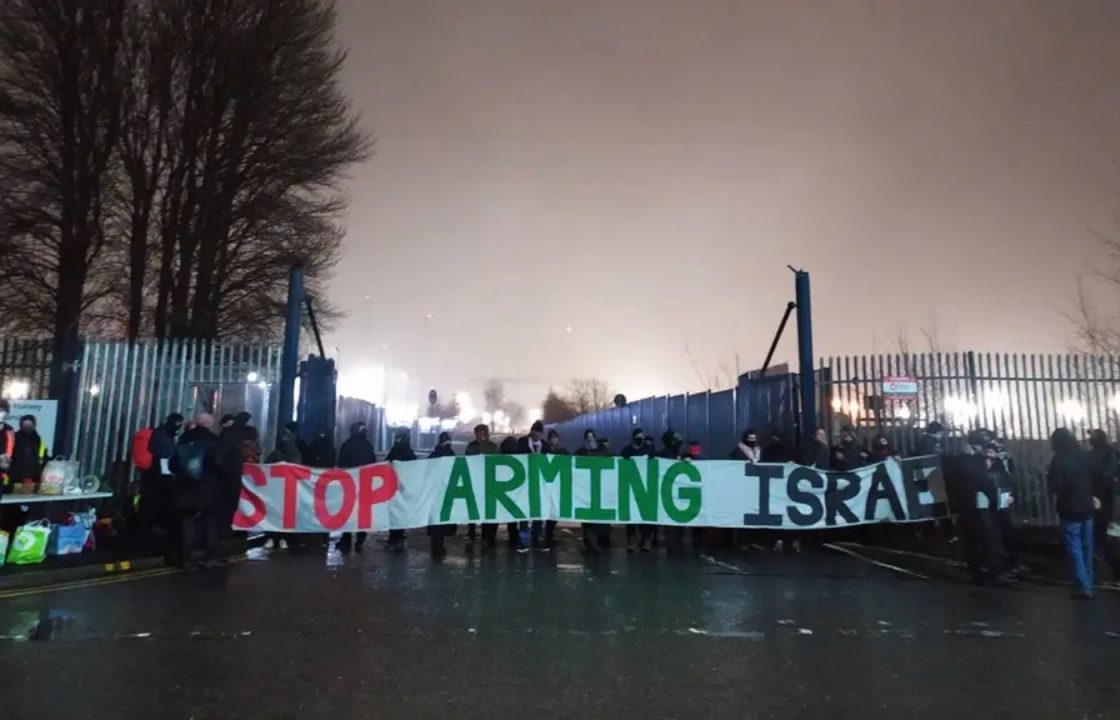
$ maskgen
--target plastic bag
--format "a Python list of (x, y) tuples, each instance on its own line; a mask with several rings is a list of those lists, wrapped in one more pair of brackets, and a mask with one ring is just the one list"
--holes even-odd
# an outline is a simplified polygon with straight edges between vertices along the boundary
[(44, 495), (62, 495), (69, 488), (75, 487), (78, 481), (78, 463), (74, 461), (56, 459), (48, 461), (42, 473), (40, 483), (40, 493)]
[(44, 561), (51, 531), (49, 525), (46, 521), (36, 521), (22, 526), (18, 528), (12, 541), (8, 554), (7, 561), (12, 564), (36, 564)]
[(67, 525), (61, 524), (51, 525), (51, 533), (47, 548), (47, 553), (52, 556), (78, 554), (82, 552), (90, 533), (90, 529), (81, 522)]

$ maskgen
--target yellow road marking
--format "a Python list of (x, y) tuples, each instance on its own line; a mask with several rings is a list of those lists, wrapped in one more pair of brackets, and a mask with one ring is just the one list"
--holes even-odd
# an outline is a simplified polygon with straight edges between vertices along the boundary
[(14, 589), (0, 592), (0, 600), (91, 587), (95, 587), (175, 574), (183, 571), (177, 568), (162, 567), (149, 570), (129, 572), (107, 576), (41, 586)]

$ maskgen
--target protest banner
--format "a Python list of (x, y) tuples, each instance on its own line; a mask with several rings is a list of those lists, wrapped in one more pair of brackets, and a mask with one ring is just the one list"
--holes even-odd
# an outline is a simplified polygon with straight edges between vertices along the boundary
[(377, 464), (351, 469), (316, 469), (286, 464), (245, 466), (241, 505), (234, 522), (235, 528), (279, 532), (379, 531), (451, 523), (494, 523), (538, 519), (625, 524), (631, 523), (738, 528), (819, 529), (883, 522), (915, 522), (946, 516), (948, 509), (939, 460), (936, 456), (890, 460), (849, 472), (827, 472), (792, 464), (749, 464), (737, 461), (677, 461), (655, 458), (487, 455)]

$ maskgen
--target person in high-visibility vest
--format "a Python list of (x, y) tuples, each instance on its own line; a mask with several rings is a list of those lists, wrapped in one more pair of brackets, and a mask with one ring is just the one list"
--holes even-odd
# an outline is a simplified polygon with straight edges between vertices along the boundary
[(15, 435), (9, 473), (13, 483), (22, 483), (27, 482), (38, 483), (48, 457), (48, 449), (45, 442), (37, 432), (37, 421), (35, 415), (25, 415), (20, 418), (20, 429)]
[(7, 399), (0, 399), (0, 493), (10, 493), (13, 489), (10, 471), (11, 462), (15, 449), (15, 433), (13, 429), (5, 420), (10, 412), (10, 405)]

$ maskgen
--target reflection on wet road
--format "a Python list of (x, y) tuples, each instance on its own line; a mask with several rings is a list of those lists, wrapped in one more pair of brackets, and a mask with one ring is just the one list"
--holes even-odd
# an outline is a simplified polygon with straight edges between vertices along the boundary
[(828, 712), (831, 717), (1118, 717), (1114, 659), (1120, 651), (1120, 597), (1104, 597), (1094, 603), (1075, 603), (1056, 588), (1001, 591), (915, 579), (846, 555), (818, 552), (780, 556), (764, 552), (712, 557), (614, 554), (584, 558), (569, 534), (565, 549), (548, 554), (465, 556), (457, 543), (443, 563), (433, 564), (421, 547), (399, 556), (370, 547), (364, 555), (254, 551), (246, 562), (221, 570), (155, 576), (130, 582), (0, 600), (0, 638), (5, 708), (15, 717), (119, 713), (128, 717), (504, 717), (523, 712), (542, 717), (794, 717)]

